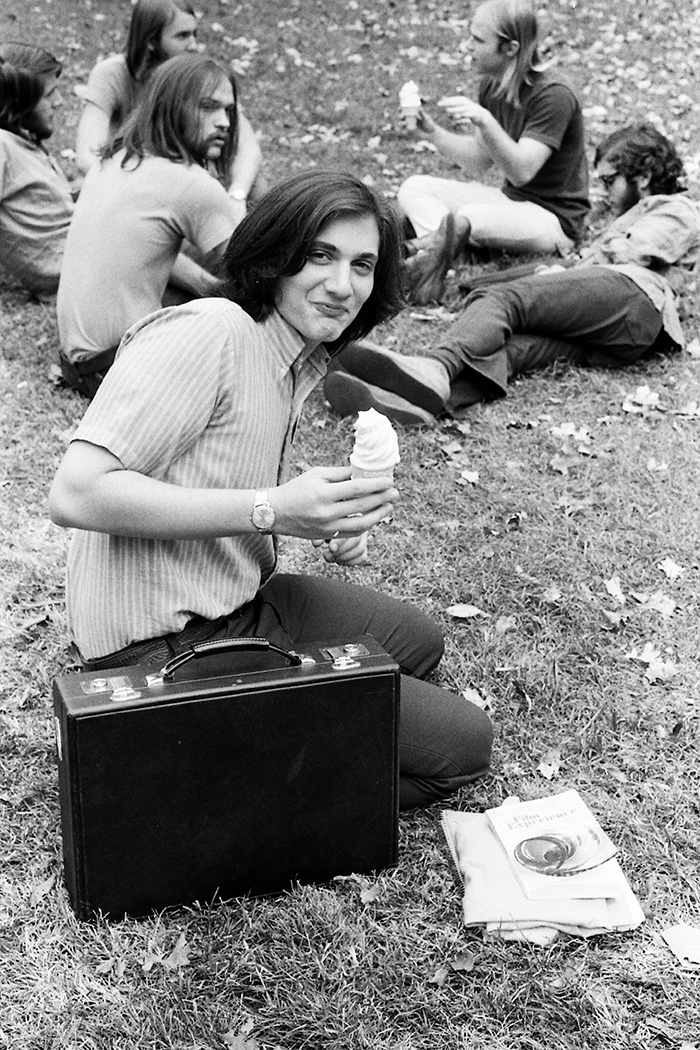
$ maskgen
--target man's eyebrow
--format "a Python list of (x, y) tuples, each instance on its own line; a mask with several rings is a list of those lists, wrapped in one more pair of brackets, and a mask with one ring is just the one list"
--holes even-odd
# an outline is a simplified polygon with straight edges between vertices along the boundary
[[(339, 248), (334, 243), (325, 241), (319, 238), (312, 242), (312, 247), (318, 247), (337, 252)], [(367, 250), (369, 251), (361, 251), (357, 253), (355, 257), (360, 257), (364, 258), (377, 259), (378, 257), (377, 253)]]

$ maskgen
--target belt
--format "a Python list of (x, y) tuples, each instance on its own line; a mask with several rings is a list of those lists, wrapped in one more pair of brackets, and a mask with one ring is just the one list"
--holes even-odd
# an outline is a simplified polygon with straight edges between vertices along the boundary
[(69, 361), (62, 353), (61, 356), (80, 376), (87, 376), (101, 372), (105, 372), (110, 368), (114, 361), (117, 349), (117, 347), (113, 347), (80, 361)]
[(231, 619), (238, 618), (242, 610), (238, 610), (230, 615), (213, 620), (209, 620), (199, 616), (192, 617), (179, 634), (171, 634), (133, 643), (121, 649), (101, 657), (90, 660), (82, 660), (83, 670), (90, 671), (112, 668), (127, 665), (165, 661), (189, 648), (193, 643), (210, 638)]

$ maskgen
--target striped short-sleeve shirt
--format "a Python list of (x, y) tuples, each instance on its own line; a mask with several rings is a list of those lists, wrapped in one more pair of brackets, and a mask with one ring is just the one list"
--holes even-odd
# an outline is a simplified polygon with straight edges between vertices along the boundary
[[(244, 489), (276, 486), (284, 457), (303, 402), (325, 372), (327, 353), (322, 347), (308, 351), (299, 335), (275, 312), (263, 323), (255, 323), (240, 307), (224, 299), (203, 299), (152, 314), (128, 330), (116, 360), (73, 437), (106, 448), (128, 469), (183, 487)], [(99, 657), (138, 641), (180, 631), (194, 614), (211, 619), (228, 614), (250, 600), (274, 570), (275, 554), (272, 537), (256, 534), (192, 540), (155, 540), (75, 530), (68, 557), (66, 600), (69, 631), (84, 660)]]

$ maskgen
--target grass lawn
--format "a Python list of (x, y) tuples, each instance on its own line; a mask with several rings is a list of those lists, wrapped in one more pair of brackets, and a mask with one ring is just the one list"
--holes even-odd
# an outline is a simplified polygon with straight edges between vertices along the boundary
[[(0, 830), (0, 1045), (17, 1050), (162, 1048), (264, 1050), (570, 1050), (699, 1048), (698, 975), (682, 970), (659, 935), (676, 922), (700, 925), (699, 620), (700, 358), (688, 352), (616, 373), (558, 368), (518, 380), (506, 400), (474, 409), (465, 424), (401, 430), (400, 503), (392, 526), (376, 531), (371, 565), (354, 571), (326, 567), (304, 543), (285, 542), (283, 564), (380, 587), (434, 614), (448, 636), (441, 680), (454, 689), (476, 689), (498, 731), (492, 774), (448, 801), (449, 808), (482, 810), (515, 793), (526, 799), (575, 786), (620, 848), (620, 860), (648, 920), (634, 933), (563, 941), (548, 948), (483, 942), (478, 931), (465, 929), (439, 821), (442, 805), (401, 817), (399, 866), (374, 878), (348, 878), (273, 898), (197, 907), (115, 924), (76, 922), (63, 887), (50, 697), (52, 678), (68, 668), (63, 605), (63, 575), (67, 536), (46, 519), (46, 488), (86, 402), (52, 381), (58, 339), (53, 311), (0, 277), (2, 480), (0, 563), (3, 599), (0, 701)], [(314, 163), (347, 167), (391, 193), (411, 170), (439, 171), (435, 156), (400, 130), (395, 103), (401, 82), (415, 78), (427, 99), (474, 89), (461, 47), (471, 8), (445, 0), (296, 0), (284, 6), (265, 0), (208, 0), (201, 38), (212, 53), (236, 58), (245, 110), (261, 133), (270, 179)], [(681, 146), (697, 195), (700, 152), (700, 2), (549, 0), (548, 48), (583, 90), (591, 141), (622, 123), (651, 116)], [(0, 38), (29, 39), (49, 47), (65, 62), (54, 148), (69, 174), (79, 103), (73, 91), (98, 58), (122, 47), (130, 8), (126, 0), (1, 0)], [(295, 466), (344, 462), (351, 442), (351, 422), (331, 415), (318, 391), (307, 406), (296, 447)], [(453, 287), (446, 308), (405, 313), (378, 333), (378, 340), (407, 351), (426, 348), (460, 307)], [(446, 610), (459, 602), (475, 605), (482, 615), (456, 620)], [(697, 334), (692, 309), (687, 334)]]

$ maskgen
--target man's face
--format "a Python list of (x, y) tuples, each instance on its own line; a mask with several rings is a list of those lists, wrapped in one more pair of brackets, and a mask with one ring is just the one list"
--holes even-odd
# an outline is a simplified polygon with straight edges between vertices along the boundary
[(476, 10), (470, 26), (470, 50), (472, 61), (472, 67), (476, 73), (482, 76), (495, 77), (500, 76), (504, 71), (510, 60), (503, 48), (504, 41), (496, 34), (494, 19), (490, 6), (484, 5)]
[(309, 250), (305, 264), (299, 273), (280, 279), (275, 302), (278, 312), (302, 337), (308, 346), (335, 341), (351, 323), (371, 294), (374, 286), (374, 273), (379, 253), (379, 233), (375, 218), (370, 215), (350, 215), (335, 220), (324, 226)]
[(34, 137), (40, 141), (47, 139), (52, 135), (54, 128), (54, 113), (55, 103), (53, 97), (56, 91), (58, 76), (48, 78), (45, 82), (44, 94), (32, 112), (25, 117), (23, 127)]
[(212, 88), (208, 89), (200, 99), (197, 106), (197, 128), (191, 145), (198, 157), (205, 161), (213, 161), (219, 158), (226, 145), (231, 122), (231, 114), (234, 104), (233, 89), (229, 80), (224, 77)]
[(197, 41), (197, 22), (195, 17), (189, 13), (178, 10), (173, 20), (162, 30), (159, 43), (164, 59), (168, 59), (185, 52), (193, 52), (198, 50)]
[(638, 184), (619, 173), (610, 161), (602, 159), (597, 168), (597, 174), (606, 191), (608, 205), (616, 216), (621, 215), (639, 202), (642, 196)]

